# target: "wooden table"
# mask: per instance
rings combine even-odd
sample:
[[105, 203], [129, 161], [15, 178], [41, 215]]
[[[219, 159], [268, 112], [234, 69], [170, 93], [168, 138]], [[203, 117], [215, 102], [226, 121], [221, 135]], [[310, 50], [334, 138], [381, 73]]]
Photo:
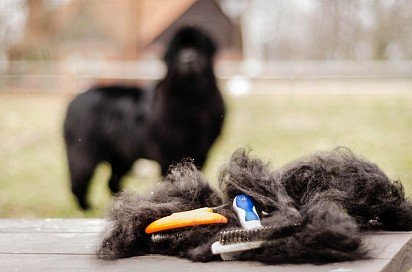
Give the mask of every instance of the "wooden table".
[[280, 272], [301, 271], [317, 271], [338, 272], [407, 271], [412, 268], [412, 232], [379, 232], [366, 235], [366, 241], [375, 250], [373, 259], [352, 262], [336, 263], [324, 265], [294, 265], [268, 266], [251, 262], [230, 262], [194, 263], [187, 260], [172, 257], [157, 255], [129, 258], [116, 261], [104, 261], [97, 259], [93, 253], [101, 231], [105, 224], [103, 220], [93, 219], [37, 219], [33, 220], [19, 219], [0, 219], [0, 271], [133, 271], [137, 272], [152, 271], [206, 272], [217, 271], [249, 272], [272, 271]]

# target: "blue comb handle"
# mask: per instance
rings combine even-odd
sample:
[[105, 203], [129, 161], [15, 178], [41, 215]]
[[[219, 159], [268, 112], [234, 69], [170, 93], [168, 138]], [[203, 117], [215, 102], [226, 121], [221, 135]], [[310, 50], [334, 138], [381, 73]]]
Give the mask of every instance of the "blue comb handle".
[[240, 194], [234, 198], [233, 205], [233, 207], [239, 218], [241, 224], [243, 228], [248, 229], [254, 228], [257, 227], [261, 227], [260, 219], [258, 215], [252, 199], [251, 197], [245, 194]]

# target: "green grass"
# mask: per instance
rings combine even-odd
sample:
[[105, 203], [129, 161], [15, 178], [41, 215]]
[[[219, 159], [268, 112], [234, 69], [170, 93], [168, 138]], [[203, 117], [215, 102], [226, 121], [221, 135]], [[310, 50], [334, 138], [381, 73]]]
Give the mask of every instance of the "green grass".
[[[391, 178], [402, 180], [408, 195], [412, 197], [412, 93], [378, 95], [374, 94], [265, 94], [235, 97], [226, 97], [228, 113], [223, 133], [212, 150], [204, 172], [212, 184], [216, 185], [216, 179], [219, 166], [226, 162], [234, 150], [240, 147], [251, 148], [253, 154], [271, 162], [273, 168], [317, 150], [327, 150], [342, 145], [350, 148], [357, 153], [378, 164]], [[0, 102], [0, 217], [65, 217], [100, 216], [110, 197], [106, 182], [110, 168], [106, 165], [99, 166], [92, 182], [90, 199], [97, 210], [85, 214], [78, 210], [69, 189], [65, 155], [61, 133], [62, 120], [69, 98], [55, 95], [9, 95], [1, 94]], [[142, 192], [150, 189], [158, 179], [158, 172], [155, 168], [149, 172], [134, 171], [127, 177], [124, 185], [133, 190]]]

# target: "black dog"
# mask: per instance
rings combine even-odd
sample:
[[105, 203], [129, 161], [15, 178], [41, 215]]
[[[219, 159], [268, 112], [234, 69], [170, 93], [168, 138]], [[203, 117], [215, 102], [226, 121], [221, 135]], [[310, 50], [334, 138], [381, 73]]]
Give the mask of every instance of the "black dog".
[[[260, 239], [265, 242], [258, 248], [245, 251], [237, 257], [241, 260], [249, 260], [267, 263], [319, 263], [354, 260], [370, 256], [370, 248], [363, 243], [361, 231], [373, 230], [412, 231], [412, 203], [405, 197], [402, 185], [396, 181], [391, 181], [377, 165], [356, 156], [346, 149], [342, 148], [329, 152], [316, 154], [293, 162], [275, 171], [271, 171], [267, 164], [258, 159], [249, 157], [243, 149], [234, 153], [229, 163], [222, 168], [219, 178], [221, 194], [209, 186], [200, 171], [190, 162], [184, 162], [174, 168], [161, 184], [148, 196], [124, 193], [118, 198], [109, 215], [110, 224], [98, 251], [99, 257], [105, 259], [113, 259], [148, 254], [163, 254], [177, 256], [203, 262], [219, 260], [221, 256], [212, 254], [211, 245], [219, 239], [219, 231], [224, 230], [233, 230], [234, 237], [240, 226], [239, 221], [231, 206], [234, 196], [241, 194], [247, 194], [253, 198], [263, 226], [271, 228], [260, 232], [255, 229], [247, 239]], [[152, 241], [145, 231], [146, 226], [155, 220], [175, 212], [191, 210], [201, 207], [220, 207], [218, 211], [229, 219], [227, 224], [216, 224], [178, 229], [179, 235], [163, 235], [163, 240]], [[293, 232], [288, 226], [298, 226]], [[290, 231], [279, 232], [282, 228]], [[249, 241], [242, 238], [238, 242]]]
[[130, 169], [136, 159], [145, 158], [157, 161], [161, 167], [162, 175], [166, 174], [170, 165], [187, 157], [191, 157], [199, 168], [204, 164], [208, 151], [220, 133], [225, 112], [223, 100], [217, 87], [212, 63], [216, 48], [212, 40], [200, 30], [193, 28], [182, 28], [173, 38], [165, 54], [164, 59], [167, 65], [167, 74], [157, 85], [153, 91], [145, 91], [135, 87], [116, 86], [93, 88], [75, 98], [69, 106], [64, 124], [64, 134], [67, 151], [72, 190], [82, 209], [89, 208], [86, 198], [88, 185], [97, 164], [103, 161], [109, 162], [112, 169], [109, 185], [111, 191], [116, 194], [120, 189], [119, 181]]

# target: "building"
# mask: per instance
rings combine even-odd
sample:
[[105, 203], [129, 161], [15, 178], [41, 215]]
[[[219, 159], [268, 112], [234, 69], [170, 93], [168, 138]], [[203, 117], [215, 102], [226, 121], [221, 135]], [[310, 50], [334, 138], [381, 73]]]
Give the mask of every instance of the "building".
[[222, 51], [221, 57], [228, 58], [239, 58], [241, 54], [241, 40], [239, 27], [228, 18], [222, 11], [218, 3], [212, 0], [73, 0], [57, 1], [29, 0], [28, 5], [27, 31], [24, 39], [10, 49], [9, 54], [11, 60], [25, 59], [48, 60], [62, 60], [70, 58], [120, 60], [128, 60], [154, 58], [158, 58], [162, 51], [164, 46], [179, 27], [187, 25], [194, 25], [205, 29], [217, 42]]

